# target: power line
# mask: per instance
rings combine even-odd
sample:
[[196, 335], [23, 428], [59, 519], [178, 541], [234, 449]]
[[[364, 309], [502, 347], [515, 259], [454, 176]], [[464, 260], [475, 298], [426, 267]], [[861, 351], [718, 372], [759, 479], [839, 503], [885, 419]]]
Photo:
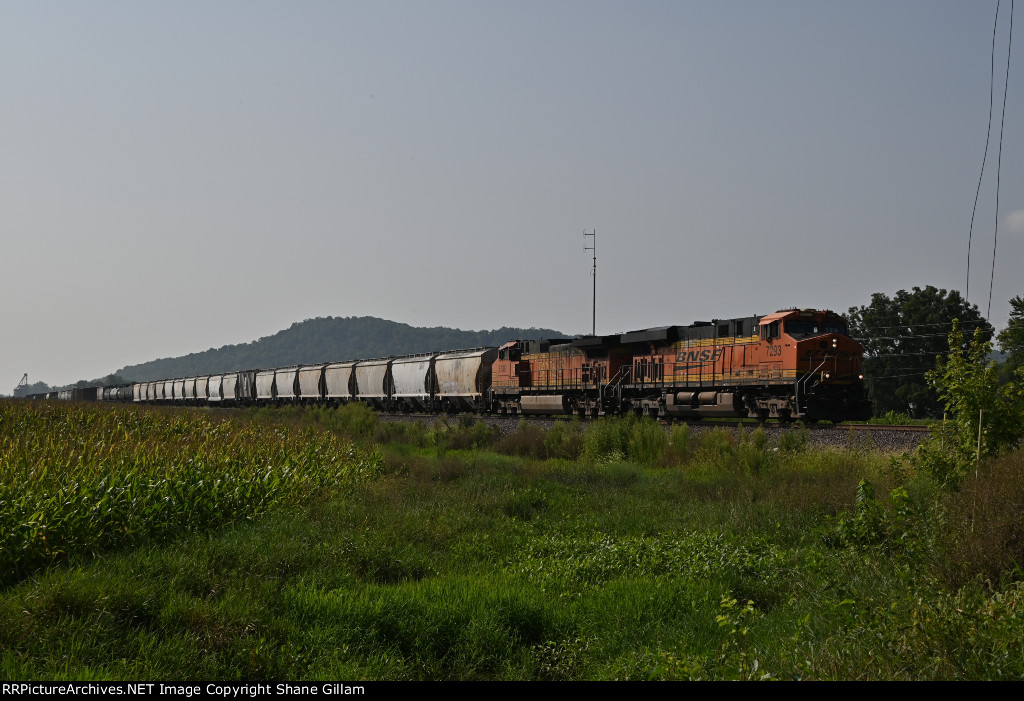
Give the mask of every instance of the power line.
[[[909, 329], [912, 327], [916, 328], [929, 327], [952, 327], [953, 321], [945, 321], [947, 322], [923, 323], [908, 323], [890, 326], [877, 326], [865, 324], [864, 326], [868, 327], [873, 330], [904, 329], [903, 328]], [[989, 323], [985, 320], [979, 320], [975, 321], [966, 321], [960, 322], [961, 327], [973, 326], [982, 326]]]
[[988, 122], [986, 132], [986, 140], [983, 158], [970, 225], [967, 258], [967, 274], [965, 292], [965, 300], [969, 300], [970, 259], [973, 228], [987, 157], [990, 140], [994, 89], [994, 65], [996, 37], [1001, 0], [997, 4], [992, 36], [990, 76], [990, 96]]
[[990, 316], [992, 296], [994, 283], [994, 276], [998, 236], [999, 218], [999, 205], [1001, 174], [1001, 162], [1003, 138], [1010, 67], [1010, 60], [1012, 49], [1012, 34], [1013, 22], [1014, 0], [1011, 0], [1010, 22], [1008, 44], [1006, 74], [1005, 80], [998, 154], [996, 194], [996, 214], [992, 264], [987, 312], [985, 316]]
[[852, 338], [859, 342], [869, 342], [883, 340], [905, 340], [931, 338], [947, 338], [949, 334], [945, 333], [937, 333], [933, 334], [910, 334], [898, 336], [879, 336]]
[[938, 356], [948, 354], [944, 351], [927, 351], [923, 352], [903, 352], [899, 353], [873, 354], [865, 355], [865, 359], [870, 359], [890, 357], [928, 356]]
[[[899, 366], [893, 367], [885, 366], [877, 369], [877, 371], [894, 372], [919, 371], [922, 369], [921, 363], [916, 365], [908, 366]], [[871, 377], [876, 376], [870, 372], [871, 368], [865, 367], [865, 371], [868, 372], [867, 376]]]

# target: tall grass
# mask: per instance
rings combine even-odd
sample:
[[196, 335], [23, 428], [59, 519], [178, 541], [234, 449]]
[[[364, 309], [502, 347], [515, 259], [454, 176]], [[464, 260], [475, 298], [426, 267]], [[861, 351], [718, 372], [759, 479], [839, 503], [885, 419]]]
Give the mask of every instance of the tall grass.
[[[116, 487], [129, 480], [131, 450], [166, 468], [145, 478], [158, 483], [173, 467], [200, 501], [208, 474], [182, 466], [233, 464], [221, 480], [230, 482], [279, 462], [290, 465], [297, 481], [262, 504], [293, 503], [259, 519], [235, 514], [232, 527], [194, 533], [219, 521], [201, 506], [163, 521], [132, 520], [142, 546], [76, 562], [0, 588], [0, 676], [11, 679], [167, 677], [258, 680], [295, 678], [440, 679], [1024, 679], [1024, 586], [1020, 569], [1024, 472], [1021, 452], [981, 466], [977, 477], [952, 494], [870, 450], [810, 449], [798, 438], [782, 446], [759, 431], [665, 429], [646, 421], [561, 422], [546, 431], [531, 424], [500, 438], [470, 418], [408, 425], [363, 421], [361, 411], [257, 413], [219, 423], [204, 411], [85, 410], [65, 406], [48, 418], [3, 408], [4, 477], [39, 463], [41, 492], [56, 493], [58, 467], [84, 484], [92, 465]], [[399, 442], [384, 446], [387, 468], [376, 473], [375, 461], [336, 434], [352, 435], [368, 444], [392, 434]]]

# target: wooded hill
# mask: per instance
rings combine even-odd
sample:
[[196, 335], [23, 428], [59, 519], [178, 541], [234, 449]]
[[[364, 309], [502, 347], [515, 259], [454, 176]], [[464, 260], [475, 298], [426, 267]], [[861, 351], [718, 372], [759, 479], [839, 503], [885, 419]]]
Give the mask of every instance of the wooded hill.
[[325, 317], [305, 320], [275, 334], [247, 343], [224, 346], [175, 358], [164, 358], [122, 368], [114, 373], [127, 381], [141, 381], [210, 374], [244, 369], [285, 367], [291, 365], [361, 359], [486, 346], [497, 346], [514, 339], [565, 338], [573, 335], [549, 329], [504, 327], [489, 331], [467, 331], [442, 327], [423, 328], [372, 317]]

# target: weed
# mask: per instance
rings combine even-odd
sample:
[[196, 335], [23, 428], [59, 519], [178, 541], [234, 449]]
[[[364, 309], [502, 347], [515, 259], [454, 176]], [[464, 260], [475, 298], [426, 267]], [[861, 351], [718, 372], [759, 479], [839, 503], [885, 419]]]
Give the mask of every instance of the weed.
[[515, 431], [497, 440], [494, 446], [495, 450], [503, 454], [543, 459], [546, 455], [546, 434], [542, 429], [523, 418]]
[[912, 425], [920, 423], [904, 412], [898, 412], [894, 410], [889, 410], [883, 416], [870, 419], [867, 423], [871, 424], [890, 425]]
[[976, 475], [963, 482], [959, 491], [947, 495], [942, 502], [942, 523], [936, 523], [937, 544], [941, 549], [944, 557], [938, 563], [940, 576], [952, 586], [960, 586], [978, 576], [993, 583], [1008, 574], [1011, 579], [1019, 577], [1020, 568], [1024, 563], [1024, 452], [1017, 452], [986, 462]]
[[511, 518], [523, 521], [528, 521], [548, 507], [547, 500], [543, 492], [535, 488], [526, 488], [518, 490], [514, 489], [507, 494], [503, 508], [504, 513]]
[[681, 464], [690, 457], [691, 451], [691, 443], [690, 428], [688, 424], [680, 424], [672, 427], [669, 440], [668, 450], [669, 462], [674, 465]]
[[736, 441], [736, 435], [726, 429], [716, 428], [702, 434], [699, 449], [704, 454], [713, 458], [718, 458], [731, 455]]
[[[837, 535], [841, 543], [848, 545], [876, 545], [885, 541], [887, 536], [885, 524], [881, 508], [874, 496], [874, 488], [870, 481], [862, 479], [858, 485], [856, 494], [855, 509], [853, 515], [841, 517], [837, 526]], [[906, 492], [900, 492], [901, 497]]]
[[599, 419], [589, 423], [584, 430], [582, 459], [592, 464], [610, 463], [625, 460], [629, 450], [629, 439], [632, 426], [634, 422], [630, 419], [615, 420], [611, 419]]
[[652, 467], [664, 465], [665, 454], [669, 444], [669, 436], [663, 427], [650, 418], [646, 418], [633, 424], [629, 432], [627, 446], [627, 453], [630, 460], [635, 463]]
[[549, 458], [575, 460], [581, 455], [583, 448], [583, 431], [579, 419], [574, 417], [571, 421], [556, 421], [552, 427], [545, 432], [544, 439], [545, 456]]
[[781, 434], [779, 440], [779, 450], [794, 453], [805, 452], [809, 446], [810, 434], [807, 428], [803, 424], [799, 422]]

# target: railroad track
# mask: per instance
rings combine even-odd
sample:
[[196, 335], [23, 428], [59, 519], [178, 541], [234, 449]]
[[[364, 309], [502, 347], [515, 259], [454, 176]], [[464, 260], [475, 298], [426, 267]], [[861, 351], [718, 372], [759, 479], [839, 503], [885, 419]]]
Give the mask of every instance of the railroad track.
[[[840, 424], [810, 424], [806, 427], [808, 432], [807, 446], [817, 449], [867, 449], [894, 454], [912, 452], [929, 437], [928, 426], [919, 426], [844, 423]], [[761, 424], [754, 422], [713, 420], [687, 423], [694, 437], [714, 430], [743, 431], [748, 434], [762, 427], [770, 444], [777, 444], [786, 433], [801, 429], [799, 425], [768, 422]], [[504, 434], [515, 433], [522, 418], [541, 428], [549, 428], [559, 421], [565, 421], [566, 417], [559, 418], [536, 416], [532, 417], [485, 415], [474, 417]], [[434, 414], [378, 414], [379, 420], [388, 421], [419, 421], [432, 423], [441, 420], [454, 424], [460, 420], [459, 416], [446, 417]], [[666, 431], [671, 427], [665, 422]]]
[[[779, 429], [784, 430], [801, 426], [812, 431], [929, 433], [930, 427], [922, 425], [893, 425], [850, 423], [846, 422], [837, 424], [827, 423], [812, 423], [808, 424], [769, 422], [761, 423], [750, 420], [714, 420], [686, 421], [678, 420], [673, 422], [663, 421], [659, 422], [666, 426], [684, 424], [694, 427], [711, 429], [716, 428], [742, 428], [754, 431], [759, 425], [767, 429]], [[466, 414], [476, 420], [505, 423], [524, 420], [542, 425], [549, 425], [558, 421], [567, 421], [574, 417], [567, 416], [519, 415], [514, 416], [491, 414], [476, 415]], [[442, 420], [456, 423], [461, 415], [451, 415], [424, 413], [393, 413], [377, 412], [378, 417], [388, 420], [433, 421]], [[594, 420], [589, 418], [582, 418], [584, 422]]]
[[844, 424], [824, 425], [810, 425], [809, 428], [816, 429], [834, 429], [873, 432], [888, 432], [927, 433], [931, 430], [929, 426], [921, 425], [895, 425], [842, 423]]

